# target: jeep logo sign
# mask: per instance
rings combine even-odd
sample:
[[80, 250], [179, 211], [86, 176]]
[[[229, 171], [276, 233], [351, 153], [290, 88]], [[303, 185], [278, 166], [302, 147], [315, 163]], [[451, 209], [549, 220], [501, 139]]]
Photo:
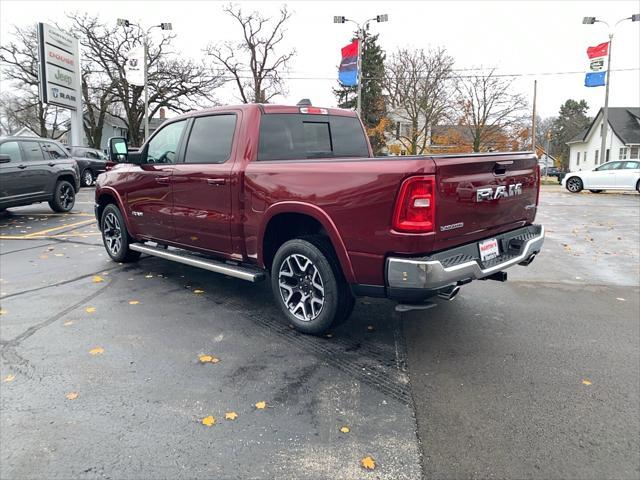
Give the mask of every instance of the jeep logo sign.
[[500, 198], [504, 198], [516, 196], [522, 194], [522, 183], [517, 183], [506, 186], [499, 186], [494, 188], [490, 187], [482, 188], [478, 189], [476, 193], [476, 202], [480, 202], [487, 201], [496, 200]]

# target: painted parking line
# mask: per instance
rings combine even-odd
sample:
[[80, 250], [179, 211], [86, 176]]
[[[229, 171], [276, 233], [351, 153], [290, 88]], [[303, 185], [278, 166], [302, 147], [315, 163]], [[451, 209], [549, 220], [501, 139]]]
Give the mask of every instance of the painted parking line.
[[93, 232], [89, 233], [75, 233], [67, 234], [47, 235], [35, 236], [19, 235], [20, 236], [12, 235], [0, 235], [0, 240], [33, 240], [54, 239], [58, 239], [78, 237], [83, 238], [94, 236], [100, 236], [102, 232]]
[[47, 229], [31, 233], [24, 236], [23, 238], [31, 238], [39, 236], [44, 236], [52, 232], [71, 228], [86, 225], [90, 223], [96, 223], [95, 219], [91, 218], [90, 220], [85, 220], [69, 224], [62, 225], [60, 226]]

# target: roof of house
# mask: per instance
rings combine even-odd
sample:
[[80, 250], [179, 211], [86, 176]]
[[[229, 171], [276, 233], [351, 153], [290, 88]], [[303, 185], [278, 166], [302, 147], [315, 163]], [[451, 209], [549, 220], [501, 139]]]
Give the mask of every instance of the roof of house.
[[[608, 110], [608, 122], [616, 136], [625, 144], [640, 144], [640, 107], [610, 107]], [[567, 144], [572, 143], [581, 143], [587, 141], [589, 134], [600, 117], [602, 113], [602, 108], [601, 108], [589, 127], [570, 140]]]

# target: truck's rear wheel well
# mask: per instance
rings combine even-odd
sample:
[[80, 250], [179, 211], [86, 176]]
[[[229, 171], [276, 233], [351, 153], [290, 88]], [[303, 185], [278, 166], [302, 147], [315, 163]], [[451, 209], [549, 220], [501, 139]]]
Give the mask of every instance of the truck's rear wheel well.
[[266, 228], [263, 243], [263, 260], [265, 268], [270, 269], [276, 253], [280, 246], [291, 239], [299, 238], [311, 235], [323, 235], [328, 237], [327, 233], [322, 224], [312, 217], [304, 214], [294, 213], [282, 213], [271, 218]]

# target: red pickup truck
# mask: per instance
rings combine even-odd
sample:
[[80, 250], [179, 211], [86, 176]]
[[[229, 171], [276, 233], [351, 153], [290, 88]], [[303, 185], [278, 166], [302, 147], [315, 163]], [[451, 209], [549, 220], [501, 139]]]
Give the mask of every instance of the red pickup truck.
[[506, 280], [505, 269], [515, 264], [528, 265], [540, 250], [544, 239], [544, 227], [534, 224], [540, 183], [537, 159], [532, 153], [502, 153], [384, 157], [373, 157], [362, 123], [353, 111], [314, 107], [305, 101], [297, 106], [251, 104], [216, 108], [187, 114], [166, 121], [137, 152], [128, 152], [125, 138], [110, 138], [110, 159], [118, 163], [96, 179], [95, 211], [108, 255], [117, 262], [133, 261], [144, 253], [254, 282], [270, 277], [274, 296], [288, 320], [304, 333], [319, 334], [350, 316], [356, 296], [389, 297], [410, 308], [436, 295], [452, 300], [462, 285], [476, 279]]

